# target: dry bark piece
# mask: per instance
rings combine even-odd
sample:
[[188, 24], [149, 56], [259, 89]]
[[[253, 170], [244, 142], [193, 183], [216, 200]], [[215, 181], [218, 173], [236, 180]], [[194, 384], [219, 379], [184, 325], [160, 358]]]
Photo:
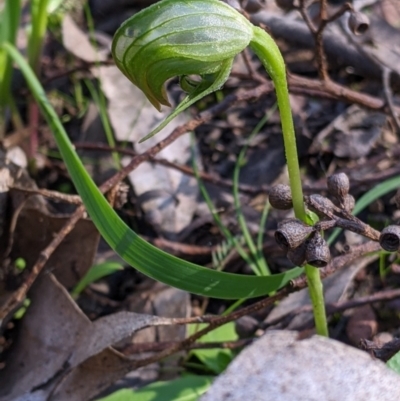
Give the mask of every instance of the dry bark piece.
[[395, 252], [399, 250], [400, 244], [400, 226], [396, 225], [390, 225], [386, 227], [382, 230], [382, 231], [379, 238], [379, 242], [382, 248], [387, 251], [390, 252]]
[[288, 219], [279, 224], [277, 229], [275, 233], [275, 239], [279, 246], [283, 249], [288, 250], [296, 248], [300, 246], [314, 230], [314, 228], [305, 224], [301, 221], [297, 219]]
[[349, 30], [350, 28], [351, 32], [357, 36], [363, 35], [369, 28], [370, 22], [368, 16], [363, 13], [357, 11], [353, 11], [350, 15], [348, 22]]
[[279, 184], [272, 186], [269, 192], [269, 201], [272, 207], [279, 210], [290, 210], [293, 206], [292, 199], [291, 190], [289, 186], [284, 184]]
[[347, 323], [346, 332], [349, 339], [353, 345], [358, 346], [362, 339], [366, 339], [370, 340], [376, 334], [378, 327], [376, 316], [374, 311], [370, 305], [365, 305], [355, 309], [353, 313]]
[[315, 234], [307, 241], [306, 250], [305, 254], [306, 262], [311, 265], [319, 268], [324, 267], [330, 262], [331, 258], [329, 247], [327, 243], [324, 239], [319, 232], [315, 232]]
[[289, 10], [293, 8], [294, 6], [294, 0], [276, 0], [276, 3], [278, 7], [285, 10]]

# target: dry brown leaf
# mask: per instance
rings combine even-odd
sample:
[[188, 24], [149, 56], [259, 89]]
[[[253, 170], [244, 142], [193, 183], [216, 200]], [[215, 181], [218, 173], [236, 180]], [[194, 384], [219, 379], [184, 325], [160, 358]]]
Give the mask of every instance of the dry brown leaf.
[[365, 305], [354, 310], [347, 324], [346, 331], [348, 337], [352, 344], [358, 346], [361, 339], [366, 339], [370, 340], [377, 332], [378, 325], [375, 313], [370, 305]]
[[131, 370], [132, 361], [110, 347], [144, 327], [176, 324], [175, 320], [148, 315], [142, 315], [130, 312], [122, 312], [102, 318], [92, 323], [78, 308], [65, 289], [51, 274], [44, 274], [31, 290], [31, 305], [21, 323], [18, 337], [7, 359], [5, 369], [0, 372], [0, 382], [5, 384], [0, 387], [0, 401], [14, 401], [28, 393], [34, 393], [34, 389], [40, 387], [43, 397], [37, 400], [85, 400], [94, 396]]

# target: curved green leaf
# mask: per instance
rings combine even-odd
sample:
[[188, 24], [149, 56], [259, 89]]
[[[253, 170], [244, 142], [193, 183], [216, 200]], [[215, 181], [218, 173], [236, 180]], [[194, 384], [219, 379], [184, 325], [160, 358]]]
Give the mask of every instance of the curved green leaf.
[[186, 291], [210, 297], [229, 299], [248, 298], [262, 296], [278, 289], [302, 273], [303, 269], [297, 267], [287, 272], [266, 277], [260, 277], [241, 275], [211, 270], [175, 257], [162, 251], [143, 240], [123, 222], [107, 201], [90, 177], [74, 149], [55, 111], [49, 102], [43, 89], [32, 70], [18, 51], [10, 43], [5, 43], [3, 47], [20, 67], [36, 100], [39, 104], [54, 135], [66, 166], [91, 218], [101, 234], [111, 247], [128, 263], [144, 274], [156, 280]]

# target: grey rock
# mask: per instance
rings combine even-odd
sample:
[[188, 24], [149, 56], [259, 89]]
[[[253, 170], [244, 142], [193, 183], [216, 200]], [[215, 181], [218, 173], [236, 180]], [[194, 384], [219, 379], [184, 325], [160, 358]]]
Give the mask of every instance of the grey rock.
[[231, 363], [226, 372], [217, 378], [206, 394], [199, 401], [241, 401], [245, 400], [260, 401], [272, 400], [277, 401], [364, 401], [368, 400], [393, 401], [400, 399], [400, 376], [389, 369], [381, 362], [374, 360], [366, 353], [333, 340], [317, 336], [302, 340], [297, 340], [297, 333], [288, 331], [271, 331], [246, 349]]

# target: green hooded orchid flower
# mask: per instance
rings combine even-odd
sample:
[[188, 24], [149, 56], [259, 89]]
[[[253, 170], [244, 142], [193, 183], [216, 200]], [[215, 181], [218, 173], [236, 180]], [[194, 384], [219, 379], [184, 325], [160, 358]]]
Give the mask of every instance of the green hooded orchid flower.
[[[122, 25], [115, 34], [112, 51], [117, 66], [133, 83], [141, 89], [152, 104], [160, 111], [162, 105], [170, 106], [165, 87], [166, 80], [179, 75], [182, 88], [189, 93], [187, 97], [163, 123], [143, 139], [144, 140], [154, 135], [178, 114], [198, 100], [222, 87], [228, 78], [231, 70], [234, 57], [248, 46], [253, 34], [253, 25], [231, 7], [221, 2], [209, 0], [180, 1], [166, 0], [155, 4], [136, 14]], [[189, 75], [198, 75], [202, 79], [198, 82], [190, 80]]]

